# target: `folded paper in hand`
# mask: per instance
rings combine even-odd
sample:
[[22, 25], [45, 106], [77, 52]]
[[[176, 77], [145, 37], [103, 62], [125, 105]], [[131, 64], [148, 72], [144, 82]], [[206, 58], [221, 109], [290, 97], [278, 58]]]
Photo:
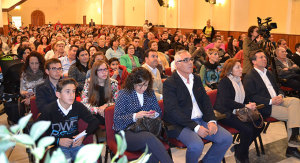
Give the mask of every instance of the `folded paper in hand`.
[[86, 135], [87, 135], [86, 130], [84, 130], [84, 131], [77, 135], [78, 136], [74, 138], [73, 141], [74, 142], [80, 138]]

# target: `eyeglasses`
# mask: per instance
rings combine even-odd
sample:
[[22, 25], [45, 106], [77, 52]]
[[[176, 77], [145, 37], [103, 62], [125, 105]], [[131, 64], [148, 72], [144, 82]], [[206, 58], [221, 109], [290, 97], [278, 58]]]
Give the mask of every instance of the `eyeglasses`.
[[106, 68], [102, 69], [97, 69], [97, 72], [105, 72], [109, 70]]
[[193, 63], [194, 59], [195, 58], [184, 58], [186, 59], [179, 60], [176, 62], [180, 62], [189, 63], [187, 62], [192, 61]]
[[62, 71], [62, 68], [61, 67], [57, 68], [58, 67], [53, 67], [48, 69], [51, 69], [49, 70], [56, 71]]

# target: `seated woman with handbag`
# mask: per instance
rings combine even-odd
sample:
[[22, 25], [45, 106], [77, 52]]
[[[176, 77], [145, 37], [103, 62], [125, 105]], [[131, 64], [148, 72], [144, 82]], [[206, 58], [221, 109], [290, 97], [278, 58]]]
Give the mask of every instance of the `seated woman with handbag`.
[[239, 162], [245, 163], [249, 161], [249, 147], [256, 138], [261, 133], [264, 128], [264, 123], [260, 116], [256, 121], [255, 116], [251, 122], [251, 116], [250, 121], [246, 122], [245, 123], [241, 116], [241, 111], [247, 110], [248, 112], [252, 112], [259, 114], [256, 108], [256, 104], [249, 102], [247, 105], [245, 102], [245, 92], [241, 81], [242, 71], [241, 65], [239, 61], [235, 58], [231, 58], [226, 61], [223, 67], [221, 75], [221, 80], [218, 85], [218, 89], [216, 101], [214, 108], [221, 113], [226, 114], [226, 118], [221, 120], [220, 119], [220, 123], [234, 128], [239, 131], [240, 135], [240, 144], [234, 145], [235, 155], [235, 159]]
[[153, 89], [152, 90], [153, 81], [151, 73], [146, 69], [142, 67], [137, 67], [139, 68], [135, 68], [127, 78], [123, 89], [119, 91], [118, 97], [116, 101], [114, 116], [114, 124], [113, 128], [117, 133], [121, 130], [125, 130], [125, 136], [127, 143], [127, 151], [136, 151], [145, 150], [147, 144], [149, 149], [149, 153], [153, 153], [152, 154], [148, 162], [159, 162], [168, 163], [173, 162], [162, 143], [152, 132], [146, 131], [135, 132], [126, 128], [136, 124], [145, 117], [152, 118], [154, 119], [162, 115], [162, 113], [155, 96]]

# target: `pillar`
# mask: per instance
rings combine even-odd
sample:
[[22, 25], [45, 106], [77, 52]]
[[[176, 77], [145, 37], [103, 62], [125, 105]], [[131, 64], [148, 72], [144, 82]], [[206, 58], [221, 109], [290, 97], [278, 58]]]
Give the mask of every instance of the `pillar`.
[[112, 25], [119, 26], [125, 25], [124, 16], [125, 15], [124, 8], [125, 5], [124, 0], [112, 0]]

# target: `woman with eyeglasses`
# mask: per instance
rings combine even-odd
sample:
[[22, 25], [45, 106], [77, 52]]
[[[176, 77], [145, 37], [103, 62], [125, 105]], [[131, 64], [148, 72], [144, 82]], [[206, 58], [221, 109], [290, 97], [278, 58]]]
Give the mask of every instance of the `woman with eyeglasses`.
[[135, 68], [127, 78], [123, 89], [119, 91], [119, 96], [116, 102], [114, 114], [114, 122], [113, 129], [117, 133], [122, 130], [126, 130], [125, 132], [125, 136], [127, 144], [127, 151], [144, 151], [147, 145], [150, 153], [152, 153], [148, 161], [152, 163], [157, 162], [168, 163], [173, 162], [166, 150], [164, 146], [158, 138], [154, 135], [148, 131], [134, 132], [125, 129], [129, 126], [135, 123], [139, 119], [145, 117], [151, 118], [155, 118], [162, 115], [162, 113], [155, 96], [154, 92], [152, 88], [153, 82], [152, 75], [145, 67], [139, 67]]
[[86, 74], [89, 69], [88, 66], [89, 59], [89, 55], [87, 51], [83, 48], [82, 47], [78, 49], [76, 53], [76, 63], [70, 66], [68, 73], [68, 76], [71, 78], [73, 78], [78, 82], [77, 93], [79, 93], [83, 90], [84, 82], [85, 84]]
[[137, 67], [140, 67], [139, 58], [136, 56], [134, 56], [135, 50], [135, 48], [133, 44], [129, 44], [126, 48], [125, 50], [126, 54], [126, 55], [121, 56], [120, 60], [120, 64], [126, 67], [128, 72], [131, 73], [132, 70]]
[[208, 49], [207, 53], [208, 59], [201, 67], [200, 72], [200, 76], [204, 87], [207, 92], [212, 90], [213, 89], [217, 89], [217, 85], [220, 79], [220, 75], [222, 67], [219, 63], [220, 60], [217, 49]]
[[105, 108], [113, 104], [114, 104], [115, 101], [117, 97], [118, 87], [118, 82], [115, 80], [110, 78], [108, 68], [109, 70], [108, 64], [104, 61], [96, 61], [93, 65], [91, 69], [91, 74], [90, 78], [86, 79], [83, 90], [81, 98], [81, 102], [97, 117], [101, 124], [105, 124], [104, 116], [104, 112]]

